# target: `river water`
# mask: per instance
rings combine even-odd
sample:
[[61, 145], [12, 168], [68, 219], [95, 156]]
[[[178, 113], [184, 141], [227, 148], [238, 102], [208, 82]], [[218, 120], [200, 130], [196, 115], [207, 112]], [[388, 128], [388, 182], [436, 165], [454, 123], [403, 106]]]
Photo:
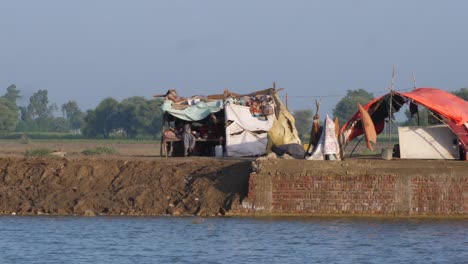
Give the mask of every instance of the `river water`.
[[468, 222], [464, 220], [387, 219], [297, 218], [210, 218], [184, 217], [35, 217], [5, 216], [0, 218], [0, 263], [204, 263], [402, 263], [468, 263]]

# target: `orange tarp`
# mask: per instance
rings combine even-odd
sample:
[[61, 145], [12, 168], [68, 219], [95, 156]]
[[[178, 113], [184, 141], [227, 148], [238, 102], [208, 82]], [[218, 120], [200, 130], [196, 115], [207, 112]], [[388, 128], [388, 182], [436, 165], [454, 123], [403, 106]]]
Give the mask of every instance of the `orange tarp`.
[[366, 140], [367, 146], [370, 150], [374, 150], [372, 145], [371, 142], [375, 144], [376, 144], [377, 137], [375, 128], [371, 118], [368, 112], [358, 103], [357, 104], [358, 108], [361, 115], [361, 119], [362, 125], [364, 129], [364, 132]]
[[419, 88], [409, 92], [396, 92], [396, 93], [411, 99], [422, 105], [447, 118], [453, 121], [456, 125], [460, 126], [467, 122], [468, 122], [468, 102], [446, 91], [438, 89], [432, 88]]

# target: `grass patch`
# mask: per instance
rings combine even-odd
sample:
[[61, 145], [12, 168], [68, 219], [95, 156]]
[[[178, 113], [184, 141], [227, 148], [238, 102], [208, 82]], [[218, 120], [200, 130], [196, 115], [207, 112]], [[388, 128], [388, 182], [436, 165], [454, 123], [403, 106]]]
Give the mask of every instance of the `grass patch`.
[[116, 153], [116, 150], [114, 148], [108, 147], [97, 147], [88, 149], [82, 151], [82, 154], [87, 155], [99, 155], [108, 154], [112, 154]]
[[42, 157], [49, 156], [52, 152], [51, 150], [44, 148], [40, 148], [36, 149], [28, 150], [25, 152], [25, 156], [30, 157]]
[[120, 134], [115, 133], [111, 134], [109, 138], [105, 139], [101, 136], [91, 137], [87, 137], [81, 134], [68, 133], [60, 132], [15, 132], [4, 135], [0, 135], [0, 139], [7, 140], [18, 140], [25, 136], [30, 139], [35, 140], [71, 140], [75, 141], [84, 140], [114, 141], [133, 142], [149, 141], [160, 140], [160, 134], [157, 134], [155, 138], [151, 135], [139, 135], [134, 138], [127, 138]]

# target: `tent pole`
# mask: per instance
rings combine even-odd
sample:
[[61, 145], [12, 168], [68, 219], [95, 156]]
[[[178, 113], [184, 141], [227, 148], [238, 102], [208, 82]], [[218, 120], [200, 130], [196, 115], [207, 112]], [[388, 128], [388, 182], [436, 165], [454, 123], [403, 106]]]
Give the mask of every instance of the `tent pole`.
[[351, 158], [352, 155], [357, 147], [365, 137], [363, 136], [362, 136], [355, 146], [351, 152], [349, 157]]
[[[413, 90], [415, 90], [417, 86], [416, 85], [415, 73], [413, 72], [412, 71], [413, 81]], [[419, 110], [418, 108], [417, 115], [417, 123], [419, 127], [420, 125], [420, 119]], [[418, 107], [417, 104], [416, 106]]]
[[390, 99], [389, 116], [389, 147], [391, 146], [392, 130], [392, 109], [393, 105], [392, 107], [393, 99], [393, 90], [391, 90], [390, 95]]
[[392, 119], [393, 97], [394, 89], [395, 71], [395, 66], [393, 66], [392, 78], [391, 82], [390, 91], [390, 99], [389, 114], [389, 141], [388, 145], [389, 147], [391, 146], [392, 124]]
[[[165, 120], [165, 116], [166, 114], [167, 113], [163, 112], [162, 117], [161, 135], [160, 150], [160, 155], [162, 158], [163, 154], [166, 155], [166, 153], [163, 153], [163, 148], [167, 147], [166, 146], [164, 139]], [[165, 149], [165, 152], [167, 152], [167, 149]]]

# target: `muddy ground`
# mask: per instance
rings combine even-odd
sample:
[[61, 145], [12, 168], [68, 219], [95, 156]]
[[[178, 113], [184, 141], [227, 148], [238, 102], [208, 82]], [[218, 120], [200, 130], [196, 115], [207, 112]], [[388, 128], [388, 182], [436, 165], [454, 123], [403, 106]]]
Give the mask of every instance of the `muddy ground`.
[[248, 179], [251, 167], [251, 160], [202, 158], [198, 157], [188, 158], [147, 158], [122, 156], [25, 158], [16, 156], [8, 157], [2, 156], [0, 160], [0, 214], [35, 215], [39, 214], [62, 215], [200, 215], [208, 216], [222, 215], [234, 204], [247, 195]]

